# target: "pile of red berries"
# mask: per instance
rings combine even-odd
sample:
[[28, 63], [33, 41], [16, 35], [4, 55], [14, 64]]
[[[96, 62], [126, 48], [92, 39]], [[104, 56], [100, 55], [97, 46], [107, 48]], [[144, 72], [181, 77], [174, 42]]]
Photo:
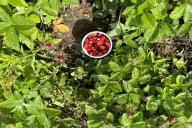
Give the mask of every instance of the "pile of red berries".
[[86, 50], [89, 55], [94, 56], [102, 56], [106, 54], [109, 50], [109, 49], [111, 46], [110, 40], [109, 40], [107, 36], [103, 34], [98, 32], [98, 33], [96, 32], [94, 33], [92, 33], [87, 36], [84, 41], [83, 44], [84, 49]]

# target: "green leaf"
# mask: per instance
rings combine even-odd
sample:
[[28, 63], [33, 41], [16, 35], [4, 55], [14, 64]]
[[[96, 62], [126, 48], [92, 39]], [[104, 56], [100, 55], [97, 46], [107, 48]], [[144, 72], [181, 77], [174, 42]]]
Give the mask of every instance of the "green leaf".
[[144, 92], [149, 92], [150, 88], [150, 85], [148, 85], [144, 88]]
[[170, 17], [174, 20], [176, 20], [183, 16], [184, 13], [186, 8], [185, 4], [182, 4], [182, 5], [175, 7], [173, 11], [171, 12]]
[[126, 44], [132, 48], [138, 48], [138, 46], [136, 42], [129, 38], [125, 38], [124, 40]]
[[117, 63], [113, 62], [109, 62], [109, 66], [112, 71], [115, 72], [120, 72], [122, 69], [121, 68]]
[[76, 0], [63, 0], [64, 2], [64, 4], [71, 5], [76, 3]]
[[114, 117], [113, 113], [109, 112], [108, 111], [106, 118], [108, 121], [113, 122], [114, 121]]
[[128, 99], [128, 98], [127, 94], [123, 94], [119, 95], [117, 99], [119, 100], [117, 102], [120, 104], [126, 104]]
[[145, 75], [139, 78], [138, 81], [142, 84], [147, 82], [151, 80], [152, 76], [149, 74], [147, 75]]
[[146, 12], [147, 13], [143, 13], [142, 18], [141, 17], [142, 23], [144, 28], [148, 28], [151, 27], [149, 28], [154, 27], [156, 26], [156, 22], [155, 18], [152, 13]]
[[28, 19], [29, 20], [35, 23], [40, 23], [41, 22], [40, 17], [38, 14], [33, 13], [31, 14], [27, 17]]
[[176, 78], [176, 83], [178, 86], [183, 84], [183, 82], [185, 78], [186, 77], [182, 75], [178, 75]]
[[145, 40], [148, 42], [155, 40], [158, 35], [159, 30], [159, 26], [158, 23], [155, 27], [149, 28], [145, 31], [144, 36]]
[[185, 68], [186, 62], [185, 63], [183, 58], [182, 58], [178, 60], [179, 59], [173, 58], [173, 64], [176, 65], [176, 66], [178, 69]]
[[29, 49], [33, 50], [34, 48], [34, 42], [28, 37], [21, 34], [19, 35], [20, 37], [20, 42], [26, 45]]
[[120, 120], [121, 125], [125, 127], [130, 127], [131, 125], [131, 121], [127, 114], [128, 113], [123, 113], [123, 114]]
[[19, 51], [20, 49], [19, 41], [18, 36], [15, 31], [15, 28], [12, 27], [8, 29], [7, 30], [4, 36], [4, 41], [7, 46], [15, 50]]
[[129, 93], [132, 91], [134, 86], [131, 81], [123, 81], [123, 87], [126, 92]]
[[15, 7], [19, 6], [23, 7], [27, 6], [27, 2], [26, 4], [25, 0], [8, 0], [8, 1], [11, 5]]
[[142, 122], [137, 122], [133, 124], [132, 124], [131, 128], [145, 128], [145, 122], [144, 122], [140, 121]]
[[137, 80], [139, 77], [139, 73], [140, 75], [139, 70], [138, 68], [134, 68], [132, 72], [132, 79]]
[[41, 113], [38, 114], [37, 117], [38, 120], [40, 124], [41, 124], [46, 128], [51, 128], [51, 122], [46, 115], [46, 114], [41, 112]]
[[156, 60], [155, 62], [154, 69], [155, 73], [159, 68], [160, 66], [166, 62], [166, 59], [159, 59], [161, 60]]
[[13, 99], [15, 98], [10, 98], [10, 99], [0, 102], [0, 108], [7, 108], [11, 109], [15, 107], [17, 103], [17, 100]]
[[45, 107], [47, 108], [42, 108], [43, 111], [48, 115], [52, 117], [56, 117], [61, 111], [57, 109], [53, 108], [49, 108]]
[[127, 16], [133, 11], [134, 7], [135, 6], [130, 6], [128, 7], [124, 10], [122, 14], [126, 16]]
[[146, 59], [146, 54], [145, 50], [141, 47], [139, 47], [138, 51], [139, 49], [138, 54], [139, 52], [139, 58], [141, 62], [144, 62]]
[[68, 127], [73, 126], [80, 127], [80, 123], [79, 120], [78, 120], [71, 118], [63, 118], [65, 119], [61, 119], [63, 120], [61, 121], [64, 126]]
[[111, 90], [115, 92], [121, 92], [122, 91], [121, 84], [120, 86], [119, 82], [115, 81], [109, 81], [108, 84], [108, 88], [109, 86]]
[[14, 15], [12, 18], [14, 25], [17, 31], [21, 31], [31, 29], [34, 27], [35, 27], [35, 23], [34, 23], [26, 18], [22, 16], [18, 15]]
[[184, 16], [184, 21], [186, 22], [190, 22], [190, 21], [192, 18], [192, 5], [190, 3], [186, 3], [186, 8]]
[[57, 11], [49, 7], [44, 6], [43, 9], [48, 15], [53, 16], [57, 16], [58, 15]]
[[154, 112], [157, 110], [160, 103], [160, 101], [156, 100], [157, 101], [153, 100], [153, 98], [152, 97], [148, 97], [147, 99], [146, 110], [148, 110]]
[[51, 8], [55, 10], [58, 10], [61, 5], [61, 1], [59, 0], [49, 0]]
[[179, 29], [177, 33], [178, 35], [187, 34], [188, 34], [189, 30], [190, 31], [192, 24], [190, 23], [186, 23], [182, 25]]
[[0, 34], [5, 33], [6, 33], [7, 29], [11, 26], [11, 24], [4, 22], [0, 22]]
[[104, 84], [108, 83], [109, 77], [106, 75], [98, 75], [98, 78], [101, 83], [106, 83]]
[[0, 20], [5, 21], [7, 23], [11, 23], [11, 21], [12, 21], [10, 16], [9, 16], [7, 12], [6, 14], [6, 11], [0, 7]]
[[146, 1], [144, 2], [143, 3], [139, 5], [138, 10], [139, 15], [140, 14], [144, 12], [145, 9], [148, 9], [152, 7], [153, 6], [149, 3], [151, 2]]
[[1, 0], [0, 3], [0, 5], [8, 5], [8, 0]]

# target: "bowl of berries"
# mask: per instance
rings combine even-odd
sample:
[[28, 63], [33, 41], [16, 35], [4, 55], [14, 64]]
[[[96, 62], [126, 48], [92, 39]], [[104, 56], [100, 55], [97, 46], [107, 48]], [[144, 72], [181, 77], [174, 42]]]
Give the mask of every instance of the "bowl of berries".
[[84, 36], [84, 37], [81, 43], [82, 49], [84, 53], [88, 56], [92, 58], [102, 58], [108, 55], [112, 49], [112, 41], [108, 35], [103, 32], [98, 31], [95, 31], [91, 32]]

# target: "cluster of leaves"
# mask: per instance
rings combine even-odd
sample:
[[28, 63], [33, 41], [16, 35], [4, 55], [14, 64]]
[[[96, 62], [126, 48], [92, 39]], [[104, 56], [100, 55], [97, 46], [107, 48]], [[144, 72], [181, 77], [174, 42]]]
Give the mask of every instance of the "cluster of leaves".
[[165, 36], [180, 35], [187, 34], [192, 35], [191, 21], [192, 15], [192, 1], [190, 0], [124, 0], [94, 0], [94, 7], [98, 8], [101, 14], [110, 14], [112, 19], [111, 28], [112, 30], [108, 32], [110, 36], [118, 36], [118, 39], [114, 45], [112, 53], [103, 59], [99, 60], [94, 60], [84, 57], [77, 59], [73, 68], [61, 68], [62, 66], [56, 63], [48, 62], [39, 54], [39, 49], [36, 48], [36, 43], [44, 43], [51, 39], [51, 34], [38, 26], [44, 25], [51, 26], [51, 21], [58, 17], [58, 11], [62, 5], [75, 3], [75, 0], [12, 0], [2, 0], [0, 3], [0, 44], [1, 42], [0, 54], [0, 127], [10, 128], [42, 128], [77, 127], [104, 128], [108, 127], [115, 128], [145, 128], [154, 128], [159, 127], [164, 128], [171, 127], [173, 128], [192, 127], [192, 113], [191, 109], [192, 105], [192, 95], [191, 91], [192, 83], [192, 72], [187, 72], [186, 67], [186, 63], [183, 58], [164, 58], [154, 53], [151, 44], [160, 40]]

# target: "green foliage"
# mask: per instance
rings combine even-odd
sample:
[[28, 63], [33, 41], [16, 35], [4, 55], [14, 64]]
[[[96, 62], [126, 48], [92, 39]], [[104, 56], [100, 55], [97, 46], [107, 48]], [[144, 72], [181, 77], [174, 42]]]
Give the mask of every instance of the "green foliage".
[[73, 5], [78, 1], [72, 0], [13, 0], [0, 0], [0, 127], [5, 128], [52, 128], [81, 127], [86, 126], [92, 128], [153, 128], [160, 127], [164, 128], [169, 127], [174, 128], [187, 127], [191, 127], [192, 119], [192, 95], [191, 91], [192, 85], [192, 72], [188, 72], [187, 63], [184, 57], [162, 57], [155, 52], [152, 44], [157, 42], [167, 36], [188, 34], [192, 37], [191, 19], [192, 17], [192, 0], [185, 0], [171, 1], [163, 0], [96, 0], [92, 2], [98, 12], [96, 13], [102, 13], [101, 17], [110, 16], [111, 23], [110, 25], [111, 29], [107, 32], [114, 40], [113, 52], [105, 58], [98, 60], [82, 57], [74, 60], [73, 67], [64, 67], [58, 63], [50, 62], [49, 58], [42, 53], [42, 48], [35, 47], [48, 41], [58, 42], [62, 39], [51, 39], [50, 33], [38, 26], [39, 24], [47, 25], [49, 28], [53, 19], [58, 18], [58, 12], [62, 5]]

